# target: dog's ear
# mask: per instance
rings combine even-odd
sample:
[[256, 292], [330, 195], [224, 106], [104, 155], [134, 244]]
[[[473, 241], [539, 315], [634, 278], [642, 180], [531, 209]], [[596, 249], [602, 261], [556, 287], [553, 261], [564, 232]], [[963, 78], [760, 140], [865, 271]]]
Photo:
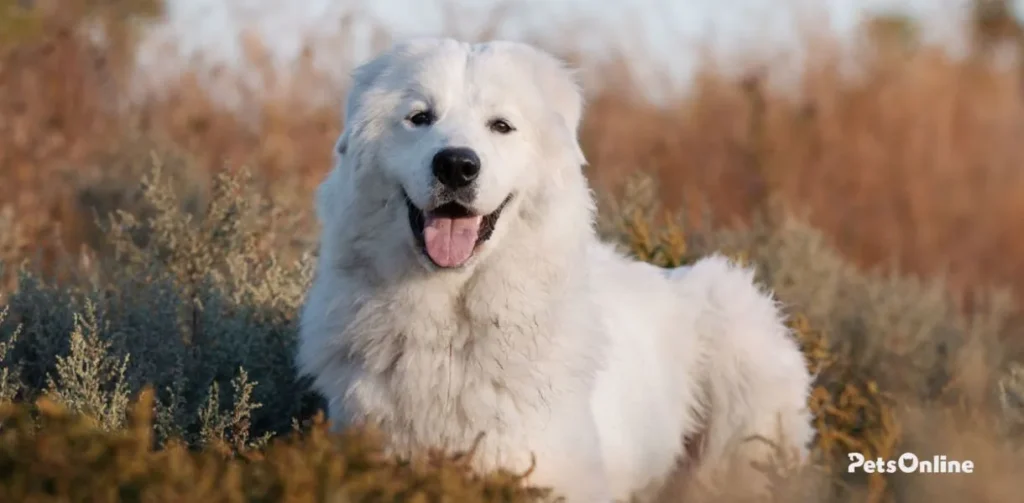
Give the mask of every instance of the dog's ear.
[[577, 71], [573, 69], [564, 61], [549, 53], [542, 50], [530, 47], [534, 78], [540, 90], [564, 128], [562, 132], [565, 136], [564, 140], [574, 146], [576, 159], [581, 166], [587, 164], [586, 160], [578, 141], [578, 132], [584, 108], [584, 101], [581, 86], [578, 80]]
[[339, 157], [344, 156], [348, 149], [348, 131], [345, 127], [337, 140], [334, 145], [334, 154]]
[[351, 73], [352, 84], [346, 100], [344, 110], [347, 122], [356, 117], [360, 106], [366, 93], [373, 88], [374, 83], [387, 69], [392, 59], [392, 51], [385, 52], [358, 66]]
[[335, 155], [342, 156], [347, 153], [353, 129], [358, 127], [359, 111], [365, 95], [372, 87], [374, 83], [386, 69], [389, 61], [390, 51], [378, 56], [356, 67], [351, 74], [351, 86], [346, 98], [343, 109], [344, 121], [343, 131], [334, 145]]
[[351, 74], [351, 85], [343, 109], [344, 120], [343, 129], [334, 145], [334, 165], [326, 177], [316, 189], [315, 208], [318, 218], [323, 222], [330, 221], [337, 209], [337, 203], [342, 184], [349, 179], [349, 165], [358, 161], [354, 158], [347, 156], [354, 131], [365, 126], [365, 119], [360, 116], [360, 108], [366, 94], [388, 66], [388, 53], [384, 53], [356, 67]]
[[368, 119], [381, 110], [365, 109], [371, 106], [385, 109], [393, 105], [389, 100], [371, 99], [368, 95], [374, 92], [379, 86], [377, 85], [395, 65], [399, 61], [412, 59], [443, 44], [457, 44], [455, 40], [433, 37], [417, 37], [401, 41], [355, 68], [351, 73], [351, 85], [344, 106], [344, 129], [333, 149], [337, 155], [343, 155], [347, 153], [351, 139], [367, 124]]
[[315, 209], [317, 217], [321, 223], [330, 222], [336, 213], [340, 194], [339, 193], [343, 177], [342, 171], [337, 163], [342, 162], [338, 159], [334, 168], [329, 171], [326, 178], [320, 183], [315, 192]]

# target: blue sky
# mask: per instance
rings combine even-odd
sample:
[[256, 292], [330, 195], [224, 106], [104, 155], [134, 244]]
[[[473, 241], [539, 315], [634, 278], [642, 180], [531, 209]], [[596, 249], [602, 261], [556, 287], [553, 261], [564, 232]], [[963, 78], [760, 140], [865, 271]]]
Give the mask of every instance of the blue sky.
[[[958, 23], [966, 17], [969, 0], [514, 0], [506, 2], [505, 22], [498, 27], [497, 37], [518, 39], [527, 38], [557, 42], [572, 30], [572, 39], [592, 57], [599, 58], [610, 49], [624, 49], [630, 54], [643, 54], [646, 60], [637, 62], [637, 69], [671, 77], [676, 82], [685, 82], [695, 65], [697, 45], [703, 43], [725, 57], [751, 53], [796, 50], [794, 26], [801, 14], [842, 34], [849, 34], [865, 13], [889, 11], [908, 13], [921, 20], [926, 38], [955, 44]], [[173, 70], [177, 61], [196, 58], [233, 67], [240, 60], [239, 35], [244, 28], [257, 36], [281, 65], [293, 60], [307, 41], [313, 38], [319, 66], [342, 79], [348, 69], [339, 62], [368, 56], [371, 30], [358, 24], [343, 32], [338, 23], [347, 13], [384, 27], [398, 37], [441, 33], [444, 26], [444, 10], [438, 6], [447, 3], [452, 22], [471, 32], [499, 2], [489, 0], [168, 0], [168, 20], [152, 30], [140, 58], [152, 69]], [[179, 59], [171, 61], [153, 49], [166, 40], [176, 41]], [[1024, 0], [1015, 0], [1019, 11], [1024, 11]]]

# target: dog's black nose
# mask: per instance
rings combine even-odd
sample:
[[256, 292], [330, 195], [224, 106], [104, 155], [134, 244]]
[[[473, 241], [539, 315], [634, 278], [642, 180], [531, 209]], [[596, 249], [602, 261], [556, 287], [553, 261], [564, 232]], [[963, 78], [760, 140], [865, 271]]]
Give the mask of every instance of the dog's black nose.
[[440, 183], [452, 189], [456, 189], [466, 187], [476, 179], [480, 171], [481, 162], [477, 154], [469, 148], [445, 148], [436, 153], [432, 161], [432, 169], [434, 175]]

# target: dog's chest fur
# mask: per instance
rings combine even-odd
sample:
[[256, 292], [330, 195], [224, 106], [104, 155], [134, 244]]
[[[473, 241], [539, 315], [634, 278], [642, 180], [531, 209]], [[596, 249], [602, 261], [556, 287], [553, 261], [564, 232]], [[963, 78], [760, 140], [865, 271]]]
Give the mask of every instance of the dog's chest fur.
[[[572, 297], [560, 292], [553, 294], [553, 285], [544, 278], [482, 274], [455, 290], [436, 280], [378, 292], [355, 308], [343, 333], [350, 351], [348, 392], [341, 415], [357, 422], [366, 421], [382, 428], [396, 450], [407, 451], [425, 448], [468, 449], [480, 433], [487, 433], [480, 447], [530, 444], [532, 430], [542, 430], [552, 406], [567, 394], [587, 393], [593, 372], [588, 355], [567, 351], [564, 338], [576, 335], [558, 332], [560, 326], [580, 326], [574, 315], [585, 316], [584, 309], [565, 306]], [[483, 452], [487, 464], [522, 463], [523, 452]], [[522, 291], [542, 292], [537, 295], [520, 295]], [[555, 389], [551, 383], [559, 382], [562, 389]]]

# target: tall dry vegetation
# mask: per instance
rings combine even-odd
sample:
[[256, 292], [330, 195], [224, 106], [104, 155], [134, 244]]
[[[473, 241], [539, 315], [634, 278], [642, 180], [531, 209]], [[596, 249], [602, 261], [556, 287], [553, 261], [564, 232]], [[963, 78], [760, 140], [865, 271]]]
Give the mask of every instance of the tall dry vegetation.
[[[70, 499], [111, 496], [154, 501], [211, 498], [261, 500], [336, 494], [378, 502], [406, 498], [510, 501], [527, 496], [513, 475], [477, 480], [458, 458], [435, 457], [423, 465], [383, 459], [369, 438], [328, 439], [316, 425], [303, 438], [282, 440], [320, 406], [290, 368], [296, 311], [309, 275], [314, 237], [308, 196], [328, 165], [342, 93], [322, 109], [298, 106], [311, 88], [298, 87], [267, 100], [249, 93], [245, 115], [230, 114], [203, 92], [198, 75], [185, 75], [160, 96], [129, 104], [127, 63], [137, 34], [126, 19], [144, 20], [153, 12], [134, 2], [41, 2], [30, 12], [18, 0], [0, 0], [0, 260], [8, 265], [0, 328], [0, 399], [27, 403], [48, 395], [37, 407], [0, 410], [0, 489], [8, 500], [61, 492]], [[760, 74], [731, 79], [708, 65], [691, 93], [661, 108], [643, 102], [627, 77], [594, 96], [581, 134], [593, 179], [606, 195], [624, 189], [603, 208], [602, 231], [643, 259], [667, 266], [719, 249], [751, 263], [789, 309], [812, 370], [819, 376], [810, 403], [818, 429], [813, 470], [780, 482], [777, 501], [1009, 500], [1024, 458], [1018, 437], [1024, 428], [1024, 373], [1017, 302], [988, 287], [995, 281], [1024, 294], [1024, 239], [1015, 231], [1024, 215], [1024, 152], [1014, 144], [1024, 124], [1020, 65], [992, 65], [992, 48], [1020, 45], [1020, 31], [997, 2], [984, 1], [976, 25], [976, 52], [961, 60], [918, 44], [912, 23], [886, 18], [869, 25], [855, 55], [859, 70], [851, 80], [837, 61], [840, 49], [826, 38], [817, 39], [797, 95], [774, 91]], [[849, 476], [840, 472], [849, 450], [887, 458], [905, 451], [973, 459], [985, 469], [973, 477]], [[325, 89], [307, 54], [292, 80]], [[107, 26], [112, 35], [103, 46], [89, 41], [84, 26]], [[130, 418], [130, 403], [148, 385], [153, 404]], [[249, 39], [248, 54], [256, 67], [267, 64], [263, 48]], [[201, 473], [223, 473], [223, 478], [189, 485]], [[683, 209], [678, 219], [662, 220], [665, 209]], [[900, 272], [866, 272], [881, 264]], [[189, 453], [180, 441], [206, 450]]]
[[[595, 179], [608, 186], [636, 169], [660, 175], [663, 195], [670, 204], [684, 199], [706, 203], [721, 222], [746, 219], [769, 191], [781, 197], [792, 207], [803, 211], [848, 255], [864, 265], [888, 264], [891, 259], [908, 272], [931, 274], [947, 272], [954, 287], [988, 286], [993, 281], [1024, 289], [1023, 241], [1015, 225], [1024, 210], [1022, 152], [1017, 146], [1024, 118], [1020, 67], [985, 65], [982, 54], [956, 60], [936, 48], [916, 47], [912, 35], [892, 37], [894, 23], [881, 23], [858, 49], [859, 78], [845, 79], [836, 44], [817, 38], [796, 98], [768, 89], [756, 74], [740, 80], [721, 75], [708, 63], [692, 92], [659, 109], [642, 101], [627, 78], [601, 92], [590, 102], [583, 134]], [[6, 37], [0, 69], [2, 108], [0, 163], [5, 203], [13, 204], [19, 218], [64, 223], [66, 244], [78, 243], [81, 212], [74, 194], [60, 191], [81, 182], [124, 144], [126, 131], [170, 142], [189, 152], [204, 169], [252, 165], [266, 178], [307, 191], [327, 166], [329, 150], [322, 148], [338, 132], [340, 89], [333, 104], [309, 110], [295, 105], [304, 96], [324, 90], [324, 79], [306, 59], [294, 66], [300, 86], [268, 102], [249, 92], [243, 117], [222, 110], [201, 90], [198, 76], [186, 74], [160, 98], [134, 105], [127, 113], [115, 114], [111, 102], [123, 81], [129, 34], [116, 39], [104, 50], [86, 44], [74, 32], [82, 10], [59, 9], [35, 23], [44, 26]], [[1004, 16], [985, 14], [977, 25], [990, 37], [1019, 37]], [[247, 55], [255, 66], [266, 65], [265, 48], [246, 38]], [[92, 15], [120, 17], [120, 9], [108, 8]], [[20, 2], [5, 0], [8, 13]], [[629, 72], [622, 62], [614, 74]]]

